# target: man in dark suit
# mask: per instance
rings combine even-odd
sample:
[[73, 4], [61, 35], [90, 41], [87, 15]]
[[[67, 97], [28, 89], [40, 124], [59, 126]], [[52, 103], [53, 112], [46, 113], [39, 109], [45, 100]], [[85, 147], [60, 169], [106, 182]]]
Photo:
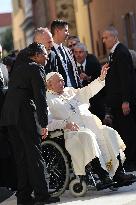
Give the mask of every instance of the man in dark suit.
[[[44, 169], [44, 161], [42, 157], [41, 148], [41, 135], [43, 140], [45, 139], [48, 131], [47, 126], [48, 122], [47, 105], [45, 97], [45, 74], [43, 66], [47, 60], [48, 56], [45, 47], [41, 44], [33, 43], [26, 48], [26, 52], [28, 57], [26, 62], [22, 63], [14, 68], [11, 75], [8, 90], [3, 107], [1, 115], [1, 124], [8, 127], [9, 135], [9, 140], [11, 144], [14, 154], [17, 167], [18, 184], [17, 185], [17, 204], [20, 205], [31, 204], [33, 201], [31, 195], [34, 189], [35, 200], [37, 204], [44, 203], [49, 203], [58, 201], [59, 199], [55, 199], [50, 198], [45, 178]], [[35, 111], [34, 106], [36, 107], [36, 112], [41, 129], [41, 133], [39, 135], [37, 130], [36, 123]], [[36, 104], [32, 106], [32, 102]]]
[[117, 30], [113, 27], [109, 28], [103, 32], [103, 43], [105, 44], [106, 48], [110, 50], [110, 55], [109, 64], [110, 68], [108, 73], [106, 77], [106, 101], [107, 107], [109, 107], [111, 111], [111, 115], [113, 116], [113, 128], [117, 130], [121, 136], [125, 143], [127, 147], [126, 150], [126, 155], [127, 159], [126, 168], [130, 170], [136, 168], [136, 158], [135, 160], [136, 152], [136, 120], [135, 122], [136, 113], [134, 107], [135, 107], [134, 102], [135, 94], [133, 91], [135, 90], [134, 83], [134, 72], [131, 55], [128, 50], [123, 44], [118, 41], [118, 34]]
[[80, 87], [80, 82], [78, 74], [77, 69], [73, 56], [71, 53], [70, 49], [69, 49], [62, 44], [67, 38], [69, 34], [68, 29], [68, 24], [66, 21], [60, 20], [54, 20], [51, 25], [51, 34], [52, 32], [54, 42], [53, 45], [52, 50], [56, 53], [58, 71], [63, 77], [65, 82], [65, 86], [77, 88]]
[[[101, 71], [101, 66], [99, 62], [96, 57], [92, 54], [88, 54], [86, 46], [83, 43], [79, 43], [74, 46], [74, 54], [78, 70], [78, 71], [82, 85], [83, 87], [87, 85], [99, 76]], [[90, 100], [90, 108], [89, 108], [92, 113], [96, 115], [102, 120], [103, 120], [104, 116], [104, 96], [103, 98], [104, 93], [104, 89], [102, 89], [99, 93], [92, 98]]]

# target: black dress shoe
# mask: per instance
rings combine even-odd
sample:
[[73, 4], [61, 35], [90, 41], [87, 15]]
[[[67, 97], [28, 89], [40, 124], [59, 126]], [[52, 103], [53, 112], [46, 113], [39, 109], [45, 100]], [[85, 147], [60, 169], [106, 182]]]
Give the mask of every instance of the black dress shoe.
[[111, 177], [107, 177], [103, 179], [102, 179], [100, 183], [99, 184], [98, 182], [96, 186], [97, 190], [101, 190], [106, 189], [115, 185], [117, 183], [110, 178]]
[[49, 199], [45, 199], [38, 201], [35, 202], [34, 205], [40, 205], [49, 204], [53, 203], [60, 202], [60, 198], [58, 197], [49, 197]]
[[35, 199], [31, 196], [23, 198], [18, 197], [17, 200], [17, 205], [34, 205], [35, 201]]
[[135, 182], [136, 182], [136, 176], [133, 174], [126, 174], [122, 172], [121, 173], [115, 174], [115, 177], [114, 175], [113, 180], [117, 182], [116, 186], [126, 186], [130, 185]]
[[129, 164], [131, 165], [127, 165], [124, 167], [126, 172], [131, 172], [136, 171], [136, 165], [135, 165]]

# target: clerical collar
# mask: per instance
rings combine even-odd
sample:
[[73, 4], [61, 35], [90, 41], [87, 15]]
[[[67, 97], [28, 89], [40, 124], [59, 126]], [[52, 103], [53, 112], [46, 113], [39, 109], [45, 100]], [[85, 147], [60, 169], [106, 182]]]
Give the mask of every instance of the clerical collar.
[[118, 40], [116, 44], [114, 44], [114, 45], [110, 51], [110, 53], [114, 53], [115, 50], [117, 46], [120, 42]]

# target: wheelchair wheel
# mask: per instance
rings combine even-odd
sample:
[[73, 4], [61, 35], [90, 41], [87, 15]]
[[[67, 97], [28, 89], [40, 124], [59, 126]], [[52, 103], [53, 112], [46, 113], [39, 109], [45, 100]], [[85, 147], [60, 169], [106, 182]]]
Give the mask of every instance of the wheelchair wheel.
[[87, 191], [87, 186], [85, 181], [80, 182], [80, 179], [75, 179], [71, 181], [69, 185], [69, 189], [71, 193], [74, 197], [80, 197], [84, 196]]
[[67, 157], [63, 150], [57, 143], [50, 140], [48, 140], [44, 142], [43, 141], [42, 146], [43, 156], [45, 160], [46, 166], [46, 172], [48, 173], [45, 173], [49, 192], [53, 196], [59, 196], [65, 191], [68, 186], [69, 182], [69, 177], [70, 173], [69, 169], [69, 165]]

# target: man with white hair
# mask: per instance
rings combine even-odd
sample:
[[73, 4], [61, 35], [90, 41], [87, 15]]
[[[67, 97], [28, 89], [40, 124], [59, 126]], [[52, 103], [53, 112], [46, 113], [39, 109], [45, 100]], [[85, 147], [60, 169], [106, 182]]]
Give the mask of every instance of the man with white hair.
[[[103, 88], [105, 84], [105, 77], [109, 68], [107, 63], [102, 68], [100, 77], [95, 80], [85, 87], [80, 89], [76, 89], [68, 87], [64, 87], [64, 80], [62, 76], [58, 73], [54, 72], [49, 73], [46, 77], [47, 89], [47, 100], [49, 108], [53, 118], [60, 121], [62, 126], [64, 130], [65, 146], [71, 156], [74, 170], [76, 175], [85, 175], [85, 166], [89, 163], [94, 161], [93, 165], [97, 165], [97, 169], [95, 169], [101, 180], [103, 182], [107, 173], [120, 183], [124, 184], [129, 181], [131, 183], [136, 180], [135, 176], [131, 175], [126, 175], [121, 171], [122, 167], [121, 162], [119, 166], [119, 161], [117, 158], [119, 155], [123, 164], [124, 158], [125, 160], [123, 152], [125, 149], [125, 145], [117, 132], [113, 129], [102, 125], [101, 121], [94, 115], [88, 110], [89, 99]], [[124, 182], [124, 177], [126, 177]], [[101, 170], [101, 172], [98, 171]]]
[[[45, 47], [48, 53], [48, 58], [47, 63], [44, 67], [45, 71], [46, 74], [52, 71], [56, 71], [56, 72], [58, 71], [56, 55], [55, 54], [51, 49], [53, 45], [51, 44], [53, 44], [53, 40], [52, 35], [48, 28], [40, 27], [36, 29], [34, 33], [34, 42], [43, 44]], [[15, 65], [15, 67], [22, 63], [28, 59], [27, 55], [26, 48], [22, 50], [21, 50], [17, 57], [14, 67]]]
[[80, 78], [81, 82], [82, 80], [82, 85], [85, 86], [92, 81], [97, 78], [100, 74], [101, 67], [99, 62], [96, 57], [92, 54], [88, 54], [87, 48], [86, 48], [85, 44], [81, 43], [77, 43], [74, 47], [74, 54], [78, 70]]
[[106, 92], [106, 104], [109, 109], [110, 107], [113, 123], [113, 128], [117, 130], [123, 139], [127, 147], [125, 153], [127, 158], [126, 163], [126, 167], [128, 171], [132, 171], [136, 170], [136, 136], [135, 138], [136, 132], [136, 122], [135, 95], [135, 82], [134, 77], [135, 73], [134, 72], [131, 54], [128, 50], [123, 44], [119, 42], [118, 37], [118, 31], [113, 27], [108, 27], [103, 33], [103, 42], [108, 50], [110, 51], [109, 62], [110, 69], [106, 77], [106, 84], [105, 88]]

